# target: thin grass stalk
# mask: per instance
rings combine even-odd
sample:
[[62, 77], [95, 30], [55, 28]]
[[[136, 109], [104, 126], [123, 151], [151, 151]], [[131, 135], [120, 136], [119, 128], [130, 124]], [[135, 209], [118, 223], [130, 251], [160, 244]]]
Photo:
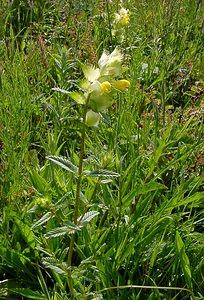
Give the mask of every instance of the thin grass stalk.
[[165, 112], [166, 96], [166, 85], [165, 78], [162, 82], [161, 88], [161, 92], [162, 106], [162, 115], [163, 129], [165, 126]]
[[142, 289], [165, 290], [178, 290], [179, 292], [184, 291], [190, 294], [193, 300], [195, 299], [194, 295], [192, 291], [186, 288], [163, 286], [155, 286], [137, 285], [126, 285], [122, 286], [114, 286], [105, 288], [97, 292], [99, 293], [103, 293], [107, 291], [118, 289]]
[[108, 0], [106, 6], [107, 10], [108, 24], [110, 35], [111, 46], [112, 44], [113, 46], [113, 41], [112, 30], [110, 14], [109, 2]]

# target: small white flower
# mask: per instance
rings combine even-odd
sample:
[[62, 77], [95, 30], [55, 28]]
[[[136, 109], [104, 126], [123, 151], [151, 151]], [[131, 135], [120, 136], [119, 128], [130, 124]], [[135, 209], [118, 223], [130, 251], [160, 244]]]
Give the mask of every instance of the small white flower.
[[147, 63], [143, 63], [142, 66], [142, 71], [146, 70], [148, 68], [148, 64]]
[[157, 75], [159, 72], [159, 67], [155, 67], [153, 71], [153, 73]]

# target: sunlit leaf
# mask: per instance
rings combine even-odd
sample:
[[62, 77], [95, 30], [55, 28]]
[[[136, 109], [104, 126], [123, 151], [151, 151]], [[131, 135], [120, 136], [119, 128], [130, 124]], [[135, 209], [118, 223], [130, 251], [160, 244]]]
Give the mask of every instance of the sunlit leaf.
[[86, 78], [85, 80], [83, 80], [79, 82], [79, 86], [82, 90], [87, 91], [89, 90], [87, 89], [89, 89], [91, 84], [90, 83]]
[[68, 225], [67, 225], [60, 227], [55, 228], [51, 230], [44, 235], [46, 239], [54, 238], [68, 234], [73, 234], [76, 232], [74, 231], [80, 230], [80, 227], [76, 226], [74, 223], [70, 222], [69, 221]]
[[46, 257], [48, 258], [43, 258], [43, 260], [42, 264], [43, 264], [45, 268], [48, 268], [61, 275], [67, 275], [67, 267], [66, 263], [63, 264], [56, 259], [51, 257]]
[[59, 88], [52, 88], [52, 90], [60, 92], [65, 94], [69, 94], [70, 92], [66, 90]]

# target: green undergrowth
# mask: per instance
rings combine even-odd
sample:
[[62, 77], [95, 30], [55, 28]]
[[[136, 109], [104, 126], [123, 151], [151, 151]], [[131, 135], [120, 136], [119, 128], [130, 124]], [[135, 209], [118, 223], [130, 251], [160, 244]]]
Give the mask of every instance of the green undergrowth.
[[[0, 5], [0, 115], [0, 299], [47, 299], [51, 300], [80, 299], [204, 299], [204, 237], [203, 233], [204, 211], [204, 175], [203, 171], [204, 139], [203, 111], [204, 107], [203, 44], [204, 36], [203, 21], [204, 1], [95, 1], [3, 1]], [[101, 121], [97, 127], [90, 127], [82, 122], [83, 106], [73, 100], [73, 91], [81, 91], [79, 87], [83, 74], [83, 65], [96, 65], [104, 50], [110, 53], [117, 47], [122, 51], [124, 69], [122, 78], [126, 78], [131, 84], [127, 92], [115, 92], [112, 104], [107, 110], [101, 112]], [[120, 27], [115, 22], [115, 13], [119, 13], [121, 6], [127, 10], [129, 23]], [[76, 199], [79, 200], [76, 219]], [[84, 144], [80, 142], [84, 134]], [[83, 170], [79, 172], [80, 162]]]

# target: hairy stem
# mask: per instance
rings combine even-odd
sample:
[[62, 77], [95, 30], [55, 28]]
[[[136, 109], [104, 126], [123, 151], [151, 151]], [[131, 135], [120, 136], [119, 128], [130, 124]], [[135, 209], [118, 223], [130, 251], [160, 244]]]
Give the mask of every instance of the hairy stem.
[[[85, 125], [84, 125], [82, 131], [80, 145], [79, 165], [78, 172], [77, 182], [76, 189], [75, 199], [74, 218], [74, 224], [77, 225], [78, 214], [79, 206], [80, 195], [81, 187], [82, 176], [83, 170], [83, 163], [84, 151], [85, 139], [86, 129]], [[74, 247], [76, 233], [74, 233], [71, 238], [70, 245], [68, 253], [68, 257], [67, 262], [69, 271], [68, 276], [68, 284], [70, 291], [71, 297], [74, 297], [74, 292], [73, 283], [71, 275], [71, 271], [72, 259]], [[84, 123], [85, 124], [87, 109], [87, 104], [84, 108], [83, 117], [83, 125]]]

